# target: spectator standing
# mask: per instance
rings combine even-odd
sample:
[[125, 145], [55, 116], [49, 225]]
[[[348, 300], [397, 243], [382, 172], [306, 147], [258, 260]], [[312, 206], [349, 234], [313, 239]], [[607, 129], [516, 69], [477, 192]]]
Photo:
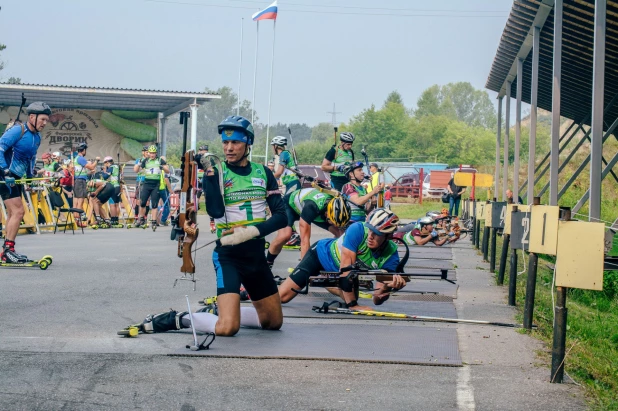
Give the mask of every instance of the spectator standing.
[[465, 187], [460, 187], [455, 184], [454, 179], [454, 173], [451, 173], [451, 178], [448, 183], [447, 190], [449, 194], [449, 215], [458, 216], [461, 199], [461, 195], [465, 192]]

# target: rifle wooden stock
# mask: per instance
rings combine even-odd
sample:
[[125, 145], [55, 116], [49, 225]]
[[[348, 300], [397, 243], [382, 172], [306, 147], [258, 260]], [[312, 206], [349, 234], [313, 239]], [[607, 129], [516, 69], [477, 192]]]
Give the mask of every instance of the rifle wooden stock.
[[178, 238], [178, 256], [182, 258], [183, 262], [180, 271], [184, 273], [195, 274], [195, 265], [191, 253], [192, 247], [199, 235], [199, 230], [197, 227], [197, 218], [196, 205], [193, 201], [193, 192], [196, 188], [195, 184], [197, 177], [197, 164], [194, 160], [194, 152], [191, 150], [185, 153], [182, 159], [182, 170], [181, 174], [182, 182], [178, 220], [178, 227], [182, 229], [182, 233]]

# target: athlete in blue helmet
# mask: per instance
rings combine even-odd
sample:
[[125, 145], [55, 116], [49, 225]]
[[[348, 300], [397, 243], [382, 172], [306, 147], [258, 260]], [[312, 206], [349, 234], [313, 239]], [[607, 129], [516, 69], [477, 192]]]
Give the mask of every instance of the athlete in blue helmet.
[[[277, 286], [264, 256], [265, 236], [286, 226], [287, 219], [277, 182], [271, 170], [263, 165], [247, 161], [254, 138], [254, 132], [251, 123], [242, 116], [230, 116], [217, 127], [222, 139], [225, 160], [221, 170], [214, 169], [208, 157], [202, 157], [200, 161], [204, 169], [203, 188], [207, 201], [206, 206], [208, 214], [215, 218], [218, 240], [212, 258], [216, 272], [217, 286], [217, 314], [204, 312], [193, 313], [193, 321], [197, 332], [214, 332], [218, 335], [231, 336], [237, 333], [240, 326], [255, 327], [277, 331], [282, 326], [283, 316]], [[141, 327], [144, 332], [160, 332], [190, 327], [190, 320], [186, 313], [171, 311], [147, 317]], [[254, 307], [240, 307], [240, 289], [242, 283], [251, 297]], [[219, 172], [223, 173], [223, 197], [219, 183]], [[271, 218], [266, 219], [266, 207], [270, 208]]]
[[5, 132], [0, 139], [0, 178], [4, 181], [0, 186], [0, 195], [6, 208], [7, 215], [5, 240], [2, 252], [2, 261], [12, 263], [20, 263], [29, 261], [26, 257], [15, 252], [15, 239], [25, 212], [21, 197], [24, 189], [22, 184], [16, 184], [16, 179], [33, 177], [37, 151], [41, 142], [40, 132], [45, 128], [51, 114], [50, 106], [42, 102], [36, 102], [29, 105], [26, 110], [28, 117], [26, 124], [16, 124]]

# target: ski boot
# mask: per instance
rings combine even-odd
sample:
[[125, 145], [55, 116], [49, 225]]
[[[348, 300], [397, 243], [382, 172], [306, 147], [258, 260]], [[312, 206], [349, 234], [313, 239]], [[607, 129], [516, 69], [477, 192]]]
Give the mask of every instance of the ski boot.
[[136, 218], [133, 225], [128, 226], [127, 228], [145, 228], [146, 223], [144, 217], [138, 217], [140, 218]]
[[283, 249], [294, 250], [299, 250], [300, 248], [301, 243], [300, 236], [298, 233], [293, 233], [290, 239], [283, 247]]
[[150, 221], [150, 225], [151, 227], [153, 232], [155, 232], [157, 227], [159, 226], [158, 222], [156, 220], [152, 220]]
[[0, 259], [0, 267], [7, 267], [22, 268], [33, 267], [37, 267], [42, 270], [46, 270], [48, 266], [52, 264], [52, 256], [45, 256], [38, 260], [31, 260], [26, 256], [15, 252], [14, 246], [14, 242], [6, 241]]
[[178, 330], [190, 327], [183, 326], [181, 320], [184, 315], [188, 314], [188, 312], [178, 312], [174, 310], [170, 310], [170, 311], [154, 315], [148, 315], [141, 324], [137, 324], [131, 325], [122, 330], [117, 332], [118, 335], [129, 337], [135, 337], [140, 333], [158, 333], [173, 330]]
[[210, 222], [210, 229], [211, 233], [215, 233], [216, 231], [216, 226], [214, 220], [211, 219]]

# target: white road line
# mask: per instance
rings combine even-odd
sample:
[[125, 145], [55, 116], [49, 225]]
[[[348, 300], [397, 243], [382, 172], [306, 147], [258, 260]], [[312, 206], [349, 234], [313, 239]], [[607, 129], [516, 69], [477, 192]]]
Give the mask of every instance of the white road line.
[[458, 409], [468, 411], [477, 409], [475, 407], [474, 394], [473, 389], [470, 383], [470, 366], [465, 365], [459, 369], [457, 384], [457, 399]]

